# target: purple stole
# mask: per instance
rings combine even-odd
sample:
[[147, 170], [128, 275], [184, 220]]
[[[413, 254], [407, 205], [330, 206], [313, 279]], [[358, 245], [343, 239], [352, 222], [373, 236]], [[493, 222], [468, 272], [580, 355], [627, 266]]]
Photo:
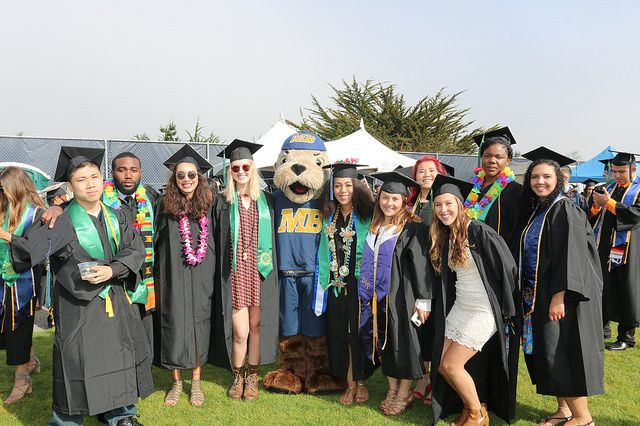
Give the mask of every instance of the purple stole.
[[[359, 289], [359, 296], [361, 305], [359, 327], [361, 343], [367, 358], [375, 362], [375, 353], [383, 350], [386, 342], [387, 328], [387, 313], [388, 303], [387, 296], [389, 291], [391, 272], [394, 256], [395, 245], [399, 235], [392, 232], [397, 228], [385, 229], [381, 227], [377, 235], [370, 232], [367, 235], [363, 250], [362, 265], [360, 270]], [[384, 318], [383, 328], [379, 326], [378, 318]]]

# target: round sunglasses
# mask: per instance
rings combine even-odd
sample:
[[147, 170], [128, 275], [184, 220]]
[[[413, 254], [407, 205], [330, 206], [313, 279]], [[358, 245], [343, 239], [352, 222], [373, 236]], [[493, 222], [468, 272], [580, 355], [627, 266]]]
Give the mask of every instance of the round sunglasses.
[[186, 178], [184, 177], [187, 177], [192, 180], [194, 180], [197, 176], [197, 172], [193, 171], [188, 171], [186, 174], [184, 171], [180, 171], [176, 173], [176, 176], [178, 180], [182, 180]]
[[251, 168], [252, 167], [248, 164], [243, 164], [242, 166], [234, 165], [236, 166], [231, 166], [231, 168], [232, 172], [237, 173], [241, 170], [240, 169], [241, 167], [244, 172], [248, 172]]

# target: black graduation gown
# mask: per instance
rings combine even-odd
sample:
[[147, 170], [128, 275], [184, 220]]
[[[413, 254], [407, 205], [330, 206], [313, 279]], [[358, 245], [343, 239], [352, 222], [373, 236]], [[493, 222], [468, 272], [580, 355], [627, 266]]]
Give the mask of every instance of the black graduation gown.
[[[426, 362], [431, 360], [433, 349], [434, 328], [432, 320], [430, 316], [425, 323], [418, 328], [418, 333], [423, 360]], [[422, 223], [426, 230], [427, 236], [427, 254], [430, 247], [429, 227], [432, 219], [432, 213], [429, 207], [430, 201], [423, 202], [415, 201], [419, 203], [416, 209], [415, 213], [422, 219]], [[434, 280], [440, 280], [434, 276], [436, 274], [430, 273]], [[431, 268], [430, 262], [428, 267]]]
[[[352, 377], [354, 381], [365, 380], [374, 372], [374, 366], [364, 354], [358, 332], [359, 324], [359, 305], [358, 284], [355, 278], [356, 260], [355, 262], [358, 234], [351, 239], [351, 256], [349, 264], [349, 275], [344, 278], [346, 285], [336, 297], [332, 286], [327, 291], [327, 300], [325, 317], [328, 355], [329, 359], [329, 371], [332, 376], [347, 379], [349, 366], [349, 356], [351, 352], [352, 368]], [[347, 222], [339, 212], [336, 224], [336, 231], [333, 236], [336, 246], [337, 259], [339, 267], [343, 265], [344, 255], [342, 238], [339, 234], [341, 229], [348, 226], [348, 215]], [[366, 238], [365, 234], [359, 238]]]
[[[151, 312], [147, 313], [144, 305], [138, 304], [149, 347], [151, 353], [153, 353], [154, 344], [153, 341], [153, 325], [155, 314], [155, 312]], [[121, 210], [129, 224], [133, 226], [138, 211], [137, 204], [135, 201], [135, 195], [132, 195], [133, 199], [133, 205], [128, 207], [127, 203], [121, 202]], [[157, 214], [157, 207], [160, 196], [158, 192], [150, 186], [144, 185], [146, 192], [146, 194], [151, 202], [152, 210], [153, 208], [154, 218]]]
[[137, 403], [138, 397], [144, 398], [152, 393], [154, 388], [151, 372], [151, 362], [138, 309], [130, 303], [125, 295], [123, 283], [133, 284], [138, 281], [138, 273], [144, 260], [144, 250], [142, 241], [120, 212], [116, 212], [121, 236], [120, 250], [115, 256], [111, 255], [105, 221], [101, 212], [98, 218], [89, 215], [99, 233], [105, 255], [105, 263], [121, 270], [119, 275], [122, 279], [113, 278], [107, 283], [111, 285], [110, 296], [115, 316], [110, 318], [105, 311], [105, 301], [99, 295], [105, 284], [93, 285], [81, 279], [78, 267], [79, 263], [92, 260], [80, 244], [67, 212], [58, 217], [54, 230], [49, 231], [47, 225], [38, 224], [40, 231], [32, 238], [14, 242], [30, 252], [32, 263], [38, 263], [44, 259], [49, 249], [47, 238], [52, 238], [50, 261], [55, 280], [52, 296], [56, 327], [53, 351], [53, 409], [62, 415], [94, 415]]
[[[168, 369], [191, 369], [196, 367], [196, 357], [203, 366], [208, 359], [210, 343], [212, 302], [216, 262], [215, 239], [215, 225], [212, 205], [207, 214], [209, 219], [208, 232], [208, 251], [202, 262], [195, 267], [185, 264], [183, 250], [178, 221], [164, 212], [162, 197], [158, 204], [155, 224], [154, 247], [155, 255], [154, 276], [156, 296], [156, 320], [154, 324], [154, 363]], [[200, 227], [197, 220], [191, 219], [190, 223], [193, 249], [197, 249]]]
[[[503, 189], [498, 198], [491, 206], [483, 222], [498, 232], [507, 244], [513, 257], [517, 261], [519, 241], [523, 225], [523, 219], [522, 185], [516, 181], [512, 181]], [[480, 200], [493, 185], [489, 185], [482, 189], [479, 198]]]
[[[431, 281], [428, 277], [426, 235], [424, 226], [420, 223], [412, 222], [405, 225], [396, 242], [393, 255], [388, 296], [388, 317], [386, 345], [381, 354], [381, 361], [383, 373], [388, 376], [401, 379], [421, 379], [425, 372], [419, 344], [417, 329], [410, 320], [417, 299], [431, 299]], [[384, 330], [384, 315], [378, 315], [379, 330]]]
[[[540, 251], [536, 291], [535, 309], [532, 315], [533, 345], [533, 355], [525, 355], [530, 376], [539, 394], [558, 396], [585, 396], [603, 393], [604, 346], [603, 342], [601, 302], [602, 286], [602, 274], [592, 229], [583, 210], [565, 197], [551, 207], [547, 214], [545, 226], [540, 238]], [[559, 321], [549, 321], [548, 313], [552, 295], [565, 290], [565, 317]]]
[[[516, 292], [517, 267], [504, 240], [492, 229], [480, 221], [472, 220], [468, 228], [468, 240], [471, 254], [476, 264], [488, 296], [494, 315], [497, 331], [484, 346], [465, 366], [473, 378], [481, 401], [486, 402], [492, 411], [507, 422], [515, 417], [515, 406], [519, 341], [519, 333], [509, 333], [509, 348], [507, 352], [503, 317], [515, 318], [520, 315], [520, 300]], [[435, 424], [439, 420], [459, 411], [462, 407], [460, 398], [438, 372], [444, 342], [445, 320], [455, 301], [455, 273], [448, 268], [448, 242], [442, 255], [442, 269], [441, 284], [434, 293], [432, 312], [435, 332], [431, 371], [433, 388], [432, 395], [432, 407]], [[514, 324], [520, 323], [515, 319]]]
[[[230, 218], [229, 213], [230, 205], [221, 193], [217, 198], [215, 211], [216, 227], [216, 247], [221, 255], [217, 256], [212, 321], [212, 336], [210, 341], [209, 362], [220, 367], [230, 369], [233, 337], [232, 330], [231, 260]], [[273, 231], [272, 236], [272, 255], [273, 269], [265, 281], [261, 276], [260, 299], [260, 364], [273, 364], [277, 359], [279, 328], [279, 291], [275, 236]], [[270, 194], [265, 193], [271, 217], [273, 222], [273, 206]]]
[[[615, 321], [630, 327], [640, 327], [640, 196], [634, 205], [628, 206], [621, 203], [625, 188], [616, 188], [610, 196], [617, 202], [615, 215], [608, 211], [605, 212], [600, 232], [598, 249], [603, 275], [603, 315], [605, 320]], [[628, 250], [628, 260], [626, 264], [609, 270], [609, 255], [611, 247], [611, 238], [614, 227], [618, 231], [630, 231], [631, 235]]]

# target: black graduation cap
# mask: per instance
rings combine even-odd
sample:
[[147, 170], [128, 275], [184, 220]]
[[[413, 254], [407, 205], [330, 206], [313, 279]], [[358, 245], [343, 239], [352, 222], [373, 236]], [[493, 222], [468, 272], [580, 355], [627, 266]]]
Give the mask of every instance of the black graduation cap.
[[187, 144], [185, 144], [179, 150], [163, 163], [166, 167], [170, 169], [180, 163], [187, 162], [192, 164], [199, 168], [202, 173], [205, 173], [211, 169], [212, 165], [204, 158], [199, 154], [197, 152], [194, 148]]
[[357, 167], [363, 167], [366, 165], [360, 164], [342, 162], [338, 162], [340, 163], [336, 163], [323, 166], [323, 169], [331, 169], [332, 177], [337, 178], [345, 178], [358, 179], [358, 172]]
[[395, 168], [394, 171], [401, 173], [410, 178], [413, 178], [413, 168], [412, 166], [406, 167], [399, 166]]
[[613, 157], [611, 158], [597, 160], [600, 162], [604, 165], [608, 167], [613, 159]]
[[73, 147], [67, 146], [62, 146], [60, 152], [55, 174], [54, 177], [54, 181], [61, 182], [68, 181], [69, 173], [81, 164], [88, 161], [94, 163], [101, 169], [101, 167], [104, 155], [104, 149], [100, 148]]
[[455, 196], [464, 202], [473, 188], [473, 184], [451, 177], [438, 174], [433, 183], [431, 190], [433, 192], [434, 198], [440, 195], [449, 193]]
[[67, 193], [67, 188], [65, 183], [56, 183], [42, 190], [41, 193], [46, 194], [46, 200], [50, 200], [58, 196], [66, 195]]
[[441, 162], [447, 173], [447, 175], [452, 177], [455, 176], [455, 168], [447, 164]]
[[635, 154], [626, 152], [614, 151], [610, 151], [617, 154], [610, 160], [612, 165], [620, 166], [631, 165], [635, 164], [636, 158], [635, 160], [635, 155], [640, 155], [640, 154]]
[[407, 193], [409, 187], [414, 187], [419, 188], [421, 185], [411, 178], [395, 170], [390, 172], [384, 172], [372, 173], [371, 176], [384, 182], [380, 190], [393, 194], [399, 194], [405, 196]]
[[587, 179], [582, 182], [585, 186], [595, 185], [594, 186], [598, 184], [599, 182], [595, 180], [591, 179]]
[[575, 162], [575, 160], [542, 146], [526, 153], [522, 155], [524, 157], [532, 161], [543, 159], [556, 161], [561, 167], [568, 165]]
[[262, 147], [262, 145], [253, 143], [238, 139], [234, 139], [230, 144], [225, 147], [225, 149], [218, 153], [217, 156], [223, 158], [228, 158], [231, 162], [245, 159], [253, 160], [253, 155], [256, 151]]
[[474, 142], [481, 148], [482, 143], [490, 141], [491, 139], [502, 138], [506, 139], [507, 142], [512, 145], [516, 144], [516, 141], [508, 127], [504, 127], [484, 133], [473, 136]]

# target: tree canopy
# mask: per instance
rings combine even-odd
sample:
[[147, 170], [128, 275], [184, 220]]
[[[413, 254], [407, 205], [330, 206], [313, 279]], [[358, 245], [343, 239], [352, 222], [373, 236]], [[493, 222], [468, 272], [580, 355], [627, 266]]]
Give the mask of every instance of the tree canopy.
[[448, 94], [442, 89], [432, 96], [424, 96], [414, 105], [409, 105], [393, 84], [368, 80], [363, 83], [358, 82], [354, 76], [352, 82], [342, 81], [342, 87], [330, 86], [333, 91], [329, 105], [324, 105], [312, 94], [312, 106], [301, 111], [302, 123], [290, 123], [301, 129], [306, 129], [318, 134], [326, 140], [333, 140], [348, 135], [359, 128], [360, 120], [363, 119], [367, 131], [390, 148], [399, 151], [463, 153], [475, 153], [477, 148], [472, 139], [472, 135], [482, 132], [482, 128], [472, 128], [473, 122], [467, 118], [469, 108], [458, 107], [458, 97], [462, 92]]

